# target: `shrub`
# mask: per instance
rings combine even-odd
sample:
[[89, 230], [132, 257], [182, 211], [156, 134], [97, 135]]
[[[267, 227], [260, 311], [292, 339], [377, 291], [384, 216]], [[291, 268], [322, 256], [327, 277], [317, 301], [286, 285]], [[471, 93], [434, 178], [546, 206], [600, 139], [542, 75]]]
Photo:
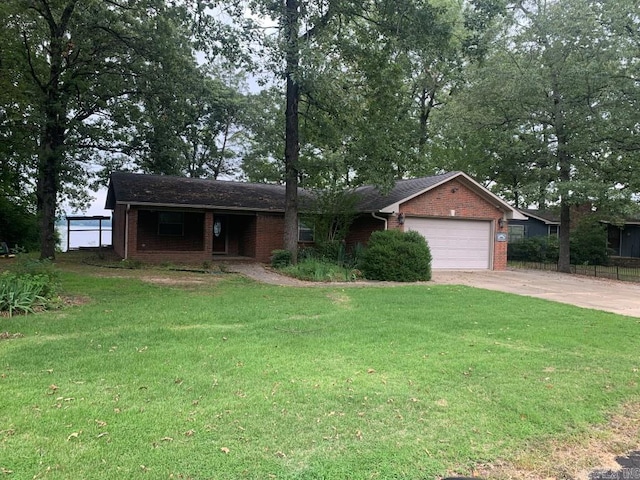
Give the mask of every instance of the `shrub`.
[[362, 255], [360, 263], [360, 269], [365, 277], [372, 280], [398, 281], [407, 282], [431, 280], [431, 254], [426, 239], [416, 232], [411, 231], [406, 233], [397, 230], [375, 231], [371, 236], [368, 244]]
[[271, 258], [271, 265], [275, 268], [282, 268], [292, 264], [292, 260], [291, 253], [287, 250], [273, 250]]
[[546, 263], [557, 263], [559, 254], [559, 245], [557, 236], [540, 236], [527, 238], [508, 244], [508, 260], [531, 262]]
[[607, 231], [605, 226], [597, 218], [591, 217], [583, 217], [577, 224], [575, 229], [571, 234], [570, 245], [571, 263], [576, 264], [606, 265], [608, 263], [609, 251], [607, 247]]

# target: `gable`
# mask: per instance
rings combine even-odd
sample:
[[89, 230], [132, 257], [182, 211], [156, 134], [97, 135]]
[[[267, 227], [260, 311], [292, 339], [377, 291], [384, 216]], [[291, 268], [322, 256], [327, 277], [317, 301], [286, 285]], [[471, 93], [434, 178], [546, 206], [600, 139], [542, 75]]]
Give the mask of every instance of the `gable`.
[[492, 219], [502, 216], [502, 210], [475, 191], [468, 187], [465, 182], [454, 179], [425, 192], [401, 204], [399, 209], [407, 215], [425, 215], [437, 217], [459, 217]]

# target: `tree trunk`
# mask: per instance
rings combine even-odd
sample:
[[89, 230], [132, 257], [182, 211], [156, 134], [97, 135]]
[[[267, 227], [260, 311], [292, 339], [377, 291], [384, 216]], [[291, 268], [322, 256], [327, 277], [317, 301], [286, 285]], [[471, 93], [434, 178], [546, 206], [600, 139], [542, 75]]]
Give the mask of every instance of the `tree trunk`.
[[558, 272], [571, 273], [570, 266], [570, 206], [563, 196], [561, 200], [560, 209], [559, 243], [559, 249]]
[[559, 250], [558, 271], [565, 273], [571, 273], [570, 266], [570, 212], [569, 183], [571, 179], [571, 157], [568, 151], [568, 141], [565, 123], [565, 113], [563, 109], [562, 97], [559, 90], [559, 84], [557, 80], [557, 76], [554, 71], [552, 78], [553, 83], [554, 121], [554, 126], [557, 142], [557, 157], [559, 172], [558, 177], [561, 190], [560, 216], [559, 239]]
[[40, 225], [40, 259], [54, 259], [56, 247], [55, 227], [59, 172], [63, 161], [67, 113], [60, 83], [60, 77], [62, 70], [62, 38], [64, 30], [50, 25], [52, 34], [51, 43], [51, 61], [49, 69], [49, 80], [44, 89], [44, 121], [39, 154], [37, 188], [37, 202]]
[[298, 83], [297, 74], [299, 67], [299, 0], [286, 0], [285, 25], [286, 57], [286, 120], [285, 143], [285, 180], [286, 184], [285, 191], [284, 246], [291, 254], [292, 263], [297, 263], [298, 241], [298, 180], [299, 168], [298, 164], [299, 156], [299, 121], [298, 117], [300, 92]]

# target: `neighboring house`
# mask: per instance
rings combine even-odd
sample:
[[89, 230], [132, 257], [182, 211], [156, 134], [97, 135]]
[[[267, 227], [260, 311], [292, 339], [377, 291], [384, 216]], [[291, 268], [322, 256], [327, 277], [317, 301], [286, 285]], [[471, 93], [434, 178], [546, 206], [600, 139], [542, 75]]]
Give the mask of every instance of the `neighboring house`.
[[[542, 236], [557, 236], [560, 224], [559, 215], [555, 212], [530, 209], [519, 210], [528, 220], [510, 220], [509, 225], [509, 242], [515, 242], [521, 239]], [[614, 256], [640, 258], [640, 218], [628, 218], [620, 226], [606, 221], [602, 221], [607, 226], [608, 246]]]
[[559, 215], [553, 212], [549, 211], [530, 209], [520, 209], [519, 212], [524, 215], [524, 219], [513, 220], [509, 222], [509, 242], [512, 243], [527, 238], [545, 236], [558, 236], [558, 232], [560, 223], [559, 219]]
[[[285, 186], [125, 173], [112, 173], [105, 207], [113, 211], [113, 248], [122, 258], [146, 261], [197, 262], [240, 256], [267, 263], [273, 250], [283, 248]], [[355, 191], [358, 198], [357, 215], [350, 228], [346, 241], [348, 245], [365, 244], [373, 231], [386, 229], [415, 230], [424, 235], [432, 249], [432, 268], [506, 269], [507, 221], [525, 218], [522, 214], [462, 172], [451, 172], [442, 175], [398, 181], [388, 194], [383, 194], [373, 186], [358, 187]], [[313, 201], [312, 193], [300, 189], [301, 211]], [[312, 233], [301, 223], [299, 230], [300, 243], [312, 241]]]
[[623, 257], [631, 257], [640, 258], [640, 219], [636, 218], [634, 219], [628, 219], [620, 226], [606, 222], [608, 237], [608, 246], [611, 250], [613, 255]]

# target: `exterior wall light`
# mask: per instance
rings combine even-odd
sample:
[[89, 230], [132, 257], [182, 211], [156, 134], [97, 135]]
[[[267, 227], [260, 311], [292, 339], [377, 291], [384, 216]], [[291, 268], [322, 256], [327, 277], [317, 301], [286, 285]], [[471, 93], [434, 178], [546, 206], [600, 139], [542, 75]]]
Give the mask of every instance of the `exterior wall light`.
[[398, 216], [397, 221], [398, 219], [398, 224], [403, 225], [404, 225], [405, 221], [405, 217], [404, 213], [399, 213]]

